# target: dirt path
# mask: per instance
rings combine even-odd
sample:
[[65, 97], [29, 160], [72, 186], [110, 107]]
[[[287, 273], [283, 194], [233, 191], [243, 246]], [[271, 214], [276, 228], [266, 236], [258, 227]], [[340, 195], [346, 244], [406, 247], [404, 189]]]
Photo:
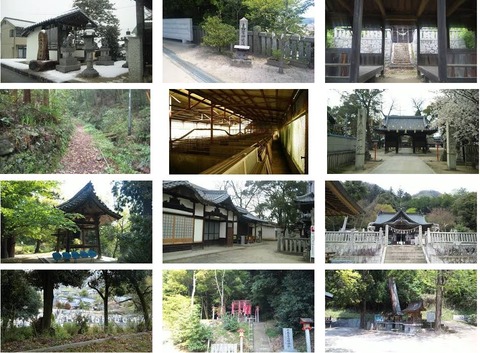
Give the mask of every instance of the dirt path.
[[84, 129], [82, 125], [77, 125], [70, 141], [67, 151], [60, 161], [60, 166], [57, 173], [62, 174], [93, 174], [104, 173], [107, 166], [106, 162], [101, 153], [94, 145], [92, 138]]

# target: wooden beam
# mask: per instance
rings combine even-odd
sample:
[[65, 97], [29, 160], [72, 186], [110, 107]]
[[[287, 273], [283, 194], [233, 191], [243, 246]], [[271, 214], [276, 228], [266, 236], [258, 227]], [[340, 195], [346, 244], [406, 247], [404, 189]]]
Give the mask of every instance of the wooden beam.
[[335, 0], [346, 10], [347, 10], [350, 15], [354, 15], [353, 14], [351, 7], [344, 1], [346, 0]]
[[416, 17], [419, 18], [423, 13], [426, 7], [426, 6], [430, 0], [422, 0], [418, 7]]
[[381, 0], [375, 0], [375, 2], [377, 5], [381, 13], [383, 18], [387, 17], [386, 16], [386, 12], [385, 9], [383, 5], [383, 1]]
[[466, 0], [456, 0], [448, 9], [446, 13], [447, 18], [448, 17], [452, 15]]

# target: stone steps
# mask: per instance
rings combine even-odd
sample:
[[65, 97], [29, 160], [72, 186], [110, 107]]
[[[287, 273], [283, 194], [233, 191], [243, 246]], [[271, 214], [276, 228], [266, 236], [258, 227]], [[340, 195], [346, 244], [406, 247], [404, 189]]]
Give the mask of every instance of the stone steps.
[[386, 251], [385, 259], [384, 263], [427, 263], [421, 246], [409, 245], [388, 245]]
[[407, 69], [413, 69], [414, 65], [411, 62], [409, 51], [409, 43], [394, 43], [392, 49], [393, 53], [392, 57], [392, 61], [388, 67], [392, 69], [396, 68]]

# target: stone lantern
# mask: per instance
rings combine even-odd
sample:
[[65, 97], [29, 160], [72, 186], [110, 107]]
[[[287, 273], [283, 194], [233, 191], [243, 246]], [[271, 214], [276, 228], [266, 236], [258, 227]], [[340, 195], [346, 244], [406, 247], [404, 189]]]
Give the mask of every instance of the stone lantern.
[[96, 47], [94, 40], [96, 34], [92, 24], [89, 22], [86, 26], [83, 36], [84, 41], [85, 45], [86, 58], [87, 68], [79, 75], [86, 78], [94, 78], [99, 76], [99, 73], [93, 67], [93, 60]]

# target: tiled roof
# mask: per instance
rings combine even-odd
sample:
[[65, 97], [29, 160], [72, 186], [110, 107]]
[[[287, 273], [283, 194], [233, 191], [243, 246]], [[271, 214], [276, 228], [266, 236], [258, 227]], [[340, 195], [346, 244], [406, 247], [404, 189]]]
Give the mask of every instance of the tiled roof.
[[372, 223], [375, 225], [382, 225], [392, 223], [401, 223], [405, 226], [415, 226], [422, 225], [428, 226], [432, 224], [426, 221], [424, 215], [416, 214], [408, 214], [401, 210], [395, 213], [383, 212], [378, 213], [376, 220]]
[[55, 17], [44, 20], [29, 26], [24, 29], [23, 34], [25, 36], [36, 28], [40, 26], [45, 26], [50, 24], [59, 23], [69, 25], [74, 25], [78, 26], [85, 25], [89, 22], [95, 27], [97, 27], [97, 24], [83, 11], [77, 7], [75, 7], [62, 14]]
[[33, 24], [35, 23], [32, 21], [23, 20], [14, 18], [6, 17], [4, 17], [3, 20], [5, 20], [12, 24], [14, 26], [20, 28], [24, 28]]
[[108, 224], [115, 220], [122, 218], [122, 216], [111, 210], [110, 210], [108, 206], [100, 200], [96, 194], [92, 183], [89, 182], [76, 194], [72, 198], [56, 207], [63, 211], [69, 213], [91, 214], [100, 215], [100, 224]]
[[388, 116], [383, 121], [381, 126], [375, 130], [382, 131], [406, 131], [404, 130], [413, 131], [436, 131], [436, 128], [431, 127], [424, 116]]
[[230, 197], [226, 191], [222, 190], [209, 190], [207, 189], [189, 182], [190, 181], [163, 181], [163, 190], [171, 190], [180, 187], [185, 187], [191, 190], [196, 198], [200, 201], [202, 201], [208, 204], [219, 204], [227, 201], [231, 202]]

